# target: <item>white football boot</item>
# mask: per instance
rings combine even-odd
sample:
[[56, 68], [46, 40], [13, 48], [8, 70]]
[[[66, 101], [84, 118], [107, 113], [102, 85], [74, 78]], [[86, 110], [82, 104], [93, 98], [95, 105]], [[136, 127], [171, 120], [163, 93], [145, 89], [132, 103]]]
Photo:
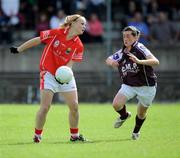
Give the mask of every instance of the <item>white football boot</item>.
[[131, 112], [128, 112], [127, 110], [128, 115], [127, 118], [122, 120], [122, 118], [121, 120], [119, 116], [114, 124], [114, 128], [118, 128], [122, 126], [122, 125], [127, 119], [131, 117]]
[[139, 139], [140, 135], [140, 133], [132, 133], [132, 139], [135, 140]]

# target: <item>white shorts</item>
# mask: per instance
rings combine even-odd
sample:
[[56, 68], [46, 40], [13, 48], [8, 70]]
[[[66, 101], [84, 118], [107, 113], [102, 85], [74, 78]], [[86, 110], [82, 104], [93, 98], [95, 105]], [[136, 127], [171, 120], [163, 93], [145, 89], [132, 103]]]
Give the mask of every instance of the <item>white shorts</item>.
[[77, 90], [77, 88], [74, 76], [73, 75], [73, 79], [67, 84], [62, 84], [62, 85], [57, 82], [52, 74], [46, 71], [42, 71], [40, 74], [40, 88], [41, 90], [45, 89], [49, 89], [50, 90], [54, 93], [61, 92], [68, 92]]
[[151, 105], [156, 93], [156, 86], [149, 87], [149, 86], [134, 87], [126, 85], [127, 84], [122, 84], [122, 85], [118, 93], [120, 93], [126, 96], [127, 98], [127, 100], [129, 100], [136, 96], [136, 97], [138, 100], [138, 104], [142, 104], [143, 106], [148, 107]]

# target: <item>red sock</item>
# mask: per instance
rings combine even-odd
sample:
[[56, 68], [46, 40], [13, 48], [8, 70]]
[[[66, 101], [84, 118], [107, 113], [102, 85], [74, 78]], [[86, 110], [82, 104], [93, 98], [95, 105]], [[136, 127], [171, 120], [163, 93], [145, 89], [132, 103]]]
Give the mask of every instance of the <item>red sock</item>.
[[35, 134], [37, 135], [41, 135], [43, 130], [40, 130], [35, 128]]
[[72, 137], [78, 137], [79, 136], [78, 129], [79, 128], [70, 128], [70, 132]]

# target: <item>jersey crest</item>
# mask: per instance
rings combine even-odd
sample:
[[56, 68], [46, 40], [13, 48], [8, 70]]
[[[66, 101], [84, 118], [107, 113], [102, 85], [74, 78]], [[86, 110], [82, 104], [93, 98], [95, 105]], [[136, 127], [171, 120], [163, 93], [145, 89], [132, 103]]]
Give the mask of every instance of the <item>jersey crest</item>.
[[57, 39], [54, 43], [53, 47], [54, 45], [54, 47], [58, 47], [60, 43], [59, 39], [58, 41]]
[[69, 54], [71, 52], [71, 48], [67, 48], [66, 52], [64, 53]]

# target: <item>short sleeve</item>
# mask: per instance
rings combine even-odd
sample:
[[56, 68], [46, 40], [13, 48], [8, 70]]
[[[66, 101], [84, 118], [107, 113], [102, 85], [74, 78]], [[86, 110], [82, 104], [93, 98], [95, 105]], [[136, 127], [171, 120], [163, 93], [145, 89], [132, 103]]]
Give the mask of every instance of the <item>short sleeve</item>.
[[40, 34], [40, 39], [42, 43], [48, 43], [56, 34], [57, 30], [56, 29], [52, 29], [52, 30], [41, 31]]
[[139, 44], [139, 48], [142, 53], [143, 51], [143, 53], [146, 57], [150, 55], [152, 55], [152, 54], [149, 49], [144, 46], [143, 44]]
[[122, 53], [122, 49], [120, 49], [120, 50], [116, 52], [112, 55], [108, 58], [110, 58], [114, 60], [119, 62], [122, 58], [123, 54]]
[[73, 55], [72, 58], [72, 60], [76, 62], [80, 62], [83, 58], [84, 47], [82, 46], [78, 48], [77, 49]]

